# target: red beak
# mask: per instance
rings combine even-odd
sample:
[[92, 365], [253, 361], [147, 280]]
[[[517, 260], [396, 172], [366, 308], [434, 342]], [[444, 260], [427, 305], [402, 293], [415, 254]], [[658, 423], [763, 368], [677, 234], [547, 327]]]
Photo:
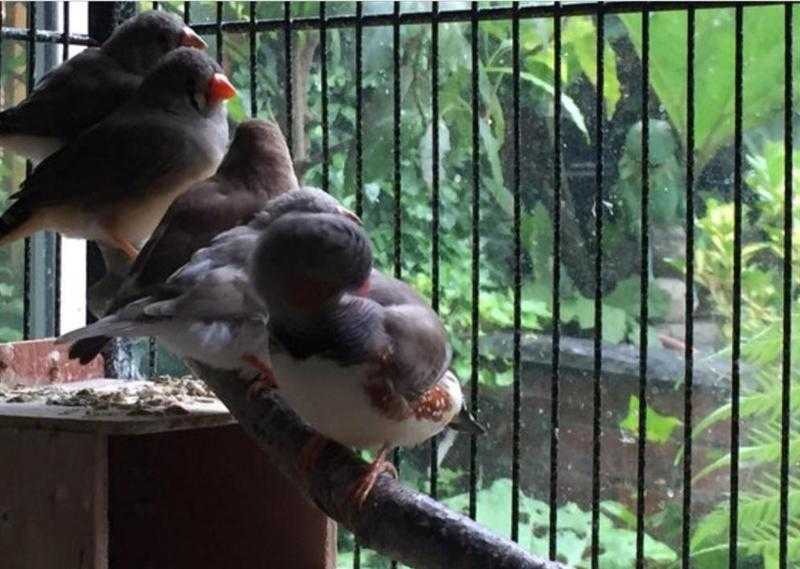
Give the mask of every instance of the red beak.
[[188, 47], [191, 47], [203, 50], [207, 49], [207, 43], [197, 34], [189, 27], [187, 26], [183, 28], [183, 30], [180, 45]]
[[210, 105], [232, 98], [238, 93], [225, 75], [221, 73], [217, 73], [209, 80], [207, 92], [207, 100]]

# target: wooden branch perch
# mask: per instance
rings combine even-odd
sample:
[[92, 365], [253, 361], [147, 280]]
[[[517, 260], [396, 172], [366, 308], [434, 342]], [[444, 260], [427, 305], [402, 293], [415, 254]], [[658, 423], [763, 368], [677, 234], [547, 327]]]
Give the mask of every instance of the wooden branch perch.
[[330, 517], [354, 533], [360, 544], [418, 569], [491, 569], [565, 569], [563, 565], [533, 557], [515, 544], [490, 532], [467, 517], [451, 510], [429, 497], [405, 487], [387, 475], [382, 474], [360, 512], [348, 501], [348, 492], [363, 471], [365, 463], [347, 448], [332, 443], [326, 446], [312, 475], [307, 477], [297, 466], [300, 452], [313, 433], [276, 395], [264, 395], [254, 400], [248, 399], [246, 384], [233, 373], [214, 370], [191, 360], [188, 364], [197, 377], [202, 378], [224, 403], [246, 431], [270, 457], [281, 471], [298, 486], [302, 493]]

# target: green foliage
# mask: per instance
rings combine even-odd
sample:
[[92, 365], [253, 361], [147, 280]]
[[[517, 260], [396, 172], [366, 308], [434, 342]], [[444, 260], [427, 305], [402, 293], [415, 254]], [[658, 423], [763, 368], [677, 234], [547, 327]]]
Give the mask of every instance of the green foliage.
[[[646, 425], [646, 437], [648, 442], [663, 443], [669, 441], [675, 429], [683, 424], [681, 421], [674, 417], [658, 413], [652, 406], [648, 406], [647, 410]], [[624, 419], [620, 422], [619, 427], [638, 436], [640, 409], [640, 402], [638, 397], [631, 395], [629, 402], [629, 408], [628, 413]]]
[[[633, 566], [635, 559], [635, 516], [621, 504], [609, 501], [601, 504], [603, 512], [600, 516], [600, 566], [604, 569], [621, 569]], [[591, 512], [583, 510], [574, 503], [568, 503], [558, 508], [558, 559], [572, 567], [581, 568], [590, 568], [591, 534]], [[546, 557], [548, 553], [549, 533], [549, 504], [524, 495], [520, 495], [520, 514], [519, 541], [520, 545], [535, 554]], [[489, 487], [479, 491], [477, 505], [478, 521], [496, 533], [503, 535], [509, 535], [510, 525], [505, 506], [511, 501], [512, 486], [510, 479], [496, 479]], [[651, 563], [664, 564], [677, 560], [676, 553], [667, 545], [645, 534], [645, 557]], [[461, 494], [444, 501], [457, 511], [468, 512], [469, 494]]]

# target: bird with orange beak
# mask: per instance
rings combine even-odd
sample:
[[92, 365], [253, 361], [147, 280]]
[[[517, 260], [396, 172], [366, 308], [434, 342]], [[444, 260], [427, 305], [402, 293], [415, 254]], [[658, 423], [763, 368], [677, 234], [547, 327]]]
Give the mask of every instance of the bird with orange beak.
[[145, 75], [150, 72], [164, 55], [181, 46], [205, 49], [207, 44], [175, 15], [158, 11], [146, 11], [122, 23], [101, 47], [86, 49], [49, 72], [40, 79], [32, 92], [19, 104], [0, 113], [0, 146], [30, 159], [39, 162], [87, 129], [102, 120], [132, 97], [140, 85]]
[[130, 100], [104, 120], [81, 134], [76, 139], [41, 163], [22, 184], [20, 191], [10, 197], [14, 202], [0, 217], [0, 246], [28, 236], [39, 230], [48, 229], [68, 236], [95, 240], [134, 259], [140, 247], [149, 237], [171, 203], [194, 183], [212, 175], [222, 160], [228, 141], [226, 101], [237, 93], [217, 63], [203, 51], [182, 47], [167, 54], [147, 76]]

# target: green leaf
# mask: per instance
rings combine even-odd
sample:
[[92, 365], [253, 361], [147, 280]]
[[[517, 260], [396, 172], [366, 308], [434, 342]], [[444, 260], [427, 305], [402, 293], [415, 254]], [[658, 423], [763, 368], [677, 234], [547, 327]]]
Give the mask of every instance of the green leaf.
[[[597, 38], [594, 24], [589, 17], [570, 17], [567, 22], [562, 41], [565, 47], [574, 54], [582, 70], [593, 84], [597, 84], [597, 73], [596, 48]], [[616, 55], [612, 48], [606, 43], [604, 47], [604, 97], [606, 101], [608, 117], [612, 115], [621, 96], [620, 84], [617, 76]]]
[[[675, 429], [683, 424], [681, 421], [674, 417], [660, 414], [650, 405], [648, 405], [646, 423], [646, 438], [648, 442], [661, 443], [665, 443], [669, 441]], [[638, 397], [631, 395], [629, 401], [629, 408], [627, 416], [621, 421], [619, 425], [622, 429], [630, 432], [638, 436], [640, 402]]]

